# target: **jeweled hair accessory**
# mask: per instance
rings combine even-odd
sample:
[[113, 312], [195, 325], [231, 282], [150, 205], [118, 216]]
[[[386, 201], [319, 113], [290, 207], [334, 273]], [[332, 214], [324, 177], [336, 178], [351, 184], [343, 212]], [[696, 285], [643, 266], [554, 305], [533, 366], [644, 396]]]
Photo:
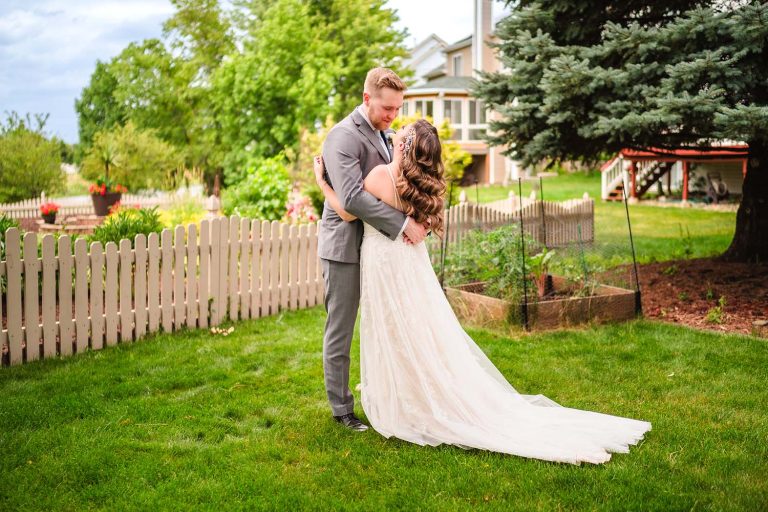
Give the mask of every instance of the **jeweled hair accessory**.
[[406, 135], [406, 138], [404, 148], [404, 154], [408, 154], [409, 151], [414, 139], [415, 135], [415, 131], [412, 127]]

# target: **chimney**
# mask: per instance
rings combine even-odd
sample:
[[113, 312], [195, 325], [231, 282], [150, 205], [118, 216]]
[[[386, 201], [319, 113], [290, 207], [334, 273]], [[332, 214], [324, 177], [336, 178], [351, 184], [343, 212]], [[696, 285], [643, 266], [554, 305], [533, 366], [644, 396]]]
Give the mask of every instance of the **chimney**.
[[478, 77], [477, 71], [487, 71], [486, 67], [489, 65], [490, 48], [486, 47], [492, 31], [492, 0], [475, 0], [474, 15], [474, 25], [472, 39], [472, 68], [474, 78]]

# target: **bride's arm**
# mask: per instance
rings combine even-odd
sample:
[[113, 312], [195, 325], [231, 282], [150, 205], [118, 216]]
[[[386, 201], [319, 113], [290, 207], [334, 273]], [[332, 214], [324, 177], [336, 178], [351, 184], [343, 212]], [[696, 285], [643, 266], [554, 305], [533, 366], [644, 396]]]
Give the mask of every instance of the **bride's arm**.
[[316, 156], [314, 159], [314, 170], [316, 181], [326, 199], [344, 222], [352, 222], [358, 218], [343, 209], [335, 192], [326, 181], [323, 175], [324, 167], [322, 157]]

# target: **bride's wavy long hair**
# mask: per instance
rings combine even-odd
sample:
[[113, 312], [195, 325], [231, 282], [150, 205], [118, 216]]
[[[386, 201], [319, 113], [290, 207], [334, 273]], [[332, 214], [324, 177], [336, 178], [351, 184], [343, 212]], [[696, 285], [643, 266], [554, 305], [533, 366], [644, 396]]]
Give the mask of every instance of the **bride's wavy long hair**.
[[413, 123], [406, 134], [404, 151], [401, 166], [402, 171], [397, 181], [397, 191], [403, 203], [406, 215], [410, 216], [416, 221], [420, 223], [428, 222], [433, 233], [442, 238], [444, 222], [444, 196], [446, 187], [442, 157], [441, 145], [436, 128], [425, 120], [421, 119]]

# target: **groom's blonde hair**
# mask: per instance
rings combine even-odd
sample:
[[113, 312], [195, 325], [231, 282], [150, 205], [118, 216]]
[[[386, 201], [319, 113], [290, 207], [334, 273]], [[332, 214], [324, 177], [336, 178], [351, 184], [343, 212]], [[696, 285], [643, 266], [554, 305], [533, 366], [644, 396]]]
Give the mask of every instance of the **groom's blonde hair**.
[[385, 88], [389, 88], [399, 92], [405, 91], [407, 87], [397, 74], [389, 68], [379, 67], [370, 70], [367, 74], [364, 86], [364, 91], [372, 96], [377, 96], [380, 91]]

